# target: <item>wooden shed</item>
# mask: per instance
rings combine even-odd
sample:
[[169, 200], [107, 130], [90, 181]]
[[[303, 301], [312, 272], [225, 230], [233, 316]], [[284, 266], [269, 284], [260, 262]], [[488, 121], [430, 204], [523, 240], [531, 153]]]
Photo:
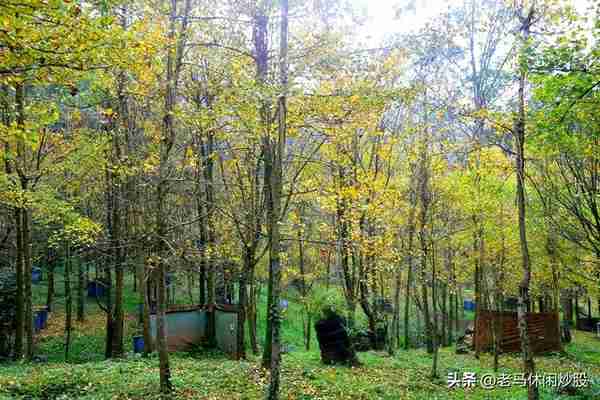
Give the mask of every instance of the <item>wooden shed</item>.
[[[504, 353], [517, 352], [521, 352], [521, 343], [516, 312], [498, 312], [485, 310], [481, 310], [478, 314], [475, 326], [475, 336], [474, 345], [476, 350], [481, 351], [488, 351], [493, 349], [493, 330], [496, 322], [501, 328], [500, 352]], [[551, 351], [560, 351], [561, 347], [558, 315], [554, 313], [528, 313], [527, 318], [532, 351], [535, 353], [543, 353]]]

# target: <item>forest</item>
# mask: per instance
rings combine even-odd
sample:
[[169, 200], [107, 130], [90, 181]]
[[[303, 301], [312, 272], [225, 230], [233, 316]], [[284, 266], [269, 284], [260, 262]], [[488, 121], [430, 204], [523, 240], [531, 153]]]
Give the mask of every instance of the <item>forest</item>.
[[414, 399], [600, 399], [600, 113], [600, 2], [589, 0], [0, 0], [0, 399], [217, 399], [221, 400]]

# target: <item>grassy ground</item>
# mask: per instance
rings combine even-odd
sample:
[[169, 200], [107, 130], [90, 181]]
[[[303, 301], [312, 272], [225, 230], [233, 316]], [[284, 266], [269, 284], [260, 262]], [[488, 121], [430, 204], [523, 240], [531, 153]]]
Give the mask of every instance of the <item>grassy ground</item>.
[[[283, 399], [518, 399], [525, 398], [524, 389], [519, 387], [489, 390], [480, 389], [447, 389], [446, 378], [448, 372], [475, 372], [479, 374], [491, 372], [492, 358], [485, 355], [478, 361], [471, 355], [455, 355], [452, 348], [441, 350], [440, 367], [441, 379], [432, 382], [428, 376], [432, 358], [422, 350], [400, 351], [393, 357], [373, 352], [359, 354], [363, 366], [356, 368], [323, 366], [317, 352], [296, 351], [284, 356], [283, 381]], [[94, 361], [75, 365], [56, 362], [45, 364], [14, 364], [3, 367], [0, 377], [0, 398], [79, 399], [154, 399], [158, 390], [158, 362], [156, 358], [144, 359], [133, 357], [120, 361]], [[176, 399], [261, 399], [268, 379], [267, 372], [259, 368], [259, 359], [255, 357], [243, 362], [228, 360], [219, 354], [207, 352], [193, 354], [174, 354], [171, 360]], [[563, 397], [571, 399], [600, 399], [600, 347], [597, 340], [588, 334], [577, 333], [575, 343], [568, 345], [566, 355], [556, 355], [537, 358], [538, 372], [584, 372], [596, 380], [591, 387], [577, 396]], [[501, 373], [517, 373], [520, 364], [516, 356], [506, 356], [501, 359]], [[542, 389], [543, 399], [560, 399], [555, 390]]]
[[[424, 350], [397, 351], [393, 357], [377, 352], [359, 353], [361, 367], [332, 367], [323, 365], [315, 342], [311, 351], [304, 351], [302, 347], [302, 328], [299, 305], [291, 300], [283, 326], [284, 340], [294, 346], [294, 350], [283, 358], [282, 399], [314, 400], [325, 399], [495, 399], [517, 400], [527, 398], [523, 387], [497, 388], [491, 391], [478, 387], [471, 389], [449, 389], [447, 383], [448, 373], [474, 372], [479, 375], [492, 372], [492, 358], [484, 354], [478, 361], [472, 354], [456, 355], [453, 347], [441, 349], [439, 368], [440, 378], [432, 381], [429, 377], [432, 359]], [[64, 363], [63, 346], [63, 315], [60, 309], [51, 316], [49, 328], [37, 336], [37, 353], [48, 356], [47, 363], [17, 363], [0, 365], [0, 399], [20, 398], [25, 399], [156, 399], [158, 390], [158, 358], [143, 359], [131, 354], [122, 361], [103, 361], [104, 317], [93, 301], [89, 301], [86, 323], [76, 325], [70, 363]], [[248, 361], [232, 361], [217, 352], [205, 352], [172, 354], [171, 361], [173, 381], [176, 390], [173, 399], [263, 399], [269, 373], [260, 368], [260, 358], [250, 355]], [[591, 385], [574, 396], [559, 395], [555, 389], [542, 388], [542, 399], [600, 399], [600, 341], [587, 333], [576, 332], [573, 343], [567, 346], [564, 354], [555, 354], [536, 358], [537, 371], [542, 374], [583, 372], [592, 379]], [[131, 349], [131, 337], [136, 331], [135, 311], [136, 305], [135, 294], [128, 290], [126, 308], [130, 314], [127, 324], [127, 347]], [[517, 355], [501, 357], [499, 373], [514, 374], [520, 370], [520, 360]], [[265, 318], [261, 313], [259, 322]]]

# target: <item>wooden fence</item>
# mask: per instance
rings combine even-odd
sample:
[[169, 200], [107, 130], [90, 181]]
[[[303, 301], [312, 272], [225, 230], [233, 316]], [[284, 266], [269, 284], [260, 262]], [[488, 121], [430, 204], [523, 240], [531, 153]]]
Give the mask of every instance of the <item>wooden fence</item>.
[[[501, 326], [500, 347], [500, 353], [521, 352], [521, 343], [516, 312], [497, 312], [484, 310], [480, 310], [477, 317], [475, 327], [475, 339], [474, 341], [475, 349], [479, 351], [488, 351], [493, 349], [493, 330], [497, 323], [500, 328]], [[561, 351], [561, 346], [558, 316], [554, 313], [528, 313], [527, 317], [531, 349], [535, 353], [543, 353], [551, 351]]]

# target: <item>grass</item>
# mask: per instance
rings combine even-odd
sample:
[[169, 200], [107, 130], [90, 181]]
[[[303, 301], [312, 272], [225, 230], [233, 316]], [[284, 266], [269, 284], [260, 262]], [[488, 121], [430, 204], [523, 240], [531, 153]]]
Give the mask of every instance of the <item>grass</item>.
[[[324, 366], [317, 351], [296, 351], [284, 356], [282, 384], [283, 399], [470, 399], [525, 399], [524, 388], [515, 387], [490, 391], [478, 388], [472, 390], [448, 389], [445, 378], [449, 372], [475, 372], [479, 374], [492, 372], [492, 358], [484, 354], [478, 361], [471, 355], [455, 355], [452, 347], [440, 350], [440, 379], [432, 382], [429, 378], [431, 357], [423, 350], [398, 351], [393, 358], [382, 353], [370, 352], [360, 354], [362, 366], [357, 368]], [[144, 359], [132, 356], [122, 361], [95, 361], [74, 365], [61, 362], [42, 364], [12, 364], [3, 368], [0, 378], [0, 398], [73, 399], [158, 399], [158, 360], [154, 357]], [[251, 356], [248, 361], [239, 362], [227, 359], [216, 353], [208, 352], [191, 355], [183, 353], [173, 354], [171, 361], [173, 380], [176, 390], [174, 399], [261, 399], [268, 381], [268, 372], [259, 367], [259, 358]], [[565, 355], [555, 355], [536, 358], [539, 372], [584, 372], [595, 379], [594, 385], [576, 397], [560, 397], [554, 390], [542, 389], [542, 399], [597, 399], [600, 394], [600, 351], [597, 340], [589, 334], [577, 333], [576, 342], [567, 347]], [[504, 356], [501, 360], [501, 373], [517, 373], [521, 362], [517, 356]]]
[[[471, 389], [448, 389], [446, 379], [449, 373], [475, 372], [479, 375], [492, 372], [492, 357], [484, 353], [478, 360], [472, 354], [456, 355], [452, 346], [440, 350], [439, 371], [440, 378], [433, 380], [429, 378], [432, 359], [424, 350], [397, 351], [393, 357], [377, 352], [359, 353], [361, 367], [326, 366], [321, 363], [317, 343], [313, 340], [312, 351], [303, 351], [302, 339], [301, 305], [288, 292], [289, 305], [283, 324], [283, 340], [295, 347], [294, 351], [283, 356], [282, 399], [313, 400], [336, 399], [381, 400], [404, 399], [496, 399], [517, 400], [527, 398], [523, 387], [496, 388], [490, 391], [479, 387]], [[64, 315], [60, 308], [51, 316], [49, 328], [37, 336], [37, 353], [49, 356], [46, 363], [15, 363], [0, 365], [0, 399], [80, 399], [84, 400], [123, 399], [158, 399], [158, 359], [154, 356], [144, 359], [130, 353], [123, 360], [103, 361], [104, 331], [104, 316], [93, 300], [87, 302], [87, 322], [76, 324], [70, 363], [64, 363], [63, 348]], [[249, 400], [262, 399], [268, 382], [268, 371], [261, 369], [259, 356], [250, 355], [247, 361], [233, 361], [216, 352], [202, 350], [192, 353], [176, 353], [171, 355], [171, 368], [175, 392], [172, 398], [179, 400], [188, 399]], [[553, 389], [541, 388], [542, 399], [600, 399], [600, 341], [589, 333], [575, 332], [573, 344], [566, 346], [564, 354], [554, 354], [536, 358], [537, 371], [542, 374], [584, 372], [593, 380], [591, 386], [574, 396], [561, 396]], [[136, 331], [136, 296], [128, 282], [125, 307], [129, 314], [127, 322], [127, 348], [131, 349], [131, 337]], [[514, 374], [520, 370], [520, 360], [517, 354], [501, 356], [499, 373]], [[260, 304], [259, 331], [264, 329], [264, 303]], [[43, 286], [38, 286], [35, 291], [43, 291]], [[263, 294], [261, 303], [266, 300]]]

